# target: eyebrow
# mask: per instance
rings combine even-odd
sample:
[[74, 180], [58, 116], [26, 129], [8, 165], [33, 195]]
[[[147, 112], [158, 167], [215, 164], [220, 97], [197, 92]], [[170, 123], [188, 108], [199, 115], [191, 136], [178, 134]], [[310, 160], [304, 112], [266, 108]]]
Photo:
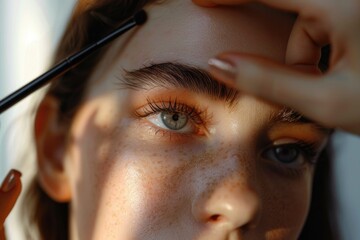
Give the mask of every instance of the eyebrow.
[[[189, 90], [195, 93], [205, 94], [206, 95], [213, 99], [223, 101], [230, 106], [232, 106], [236, 103], [240, 96], [239, 90], [230, 87], [216, 80], [206, 71], [194, 66], [173, 62], [166, 62], [164, 63], [150, 64], [139, 69], [130, 71], [124, 70], [125, 74], [124, 76], [118, 77], [120, 89], [143, 90], [150, 90], [158, 87], [167, 88], [180, 88]], [[308, 123], [313, 124], [321, 131], [328, 132], [330, 129], [325, 128], [309, 119], [306, 118], [291, 108], [285, 107], [278, 112], [270, 117], [270, 122], [301, 123]]]
[[333, 129], [327, 128], [316, 122], [310, 119], [305, 117], [298, 112], [293, 109], [286, 107], [284, 107], [278, 112], [270, 117], [270, 122], [273, 123], [283, 122], [284, 123], [297, 123], [310, 124], [318, 130], [323, 133], [326, 134], [333, 132]]
[[170, 88], [177, 88], [186, 89], [196, 93], [207, 95], [213, 99], [223, 101], [230, 105], [233, 105], [239, 97], [239, 91], [233, 88], [230, 88], [224, 84], [216, 80], [206, 71], [194, 66], [171, 62], [167, 62], [163, 63], [154, 64], [132, 71], [125, 71], [125, 76], [119, 79], [121, 88], [136, 90], [149, 90], [157, 87]]

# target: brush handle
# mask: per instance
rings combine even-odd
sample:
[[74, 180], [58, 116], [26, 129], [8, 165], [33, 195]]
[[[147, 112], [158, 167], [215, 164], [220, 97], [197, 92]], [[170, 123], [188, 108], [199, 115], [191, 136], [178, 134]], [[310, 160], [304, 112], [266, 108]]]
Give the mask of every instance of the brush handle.
[[146, 13], [142, 10], [133, 16], [131, 19], [127, 21], [118, 28], [112, 32], [107, 35], [103, 38], [95, 43], [83, 49], [71, 56], [67, 58], [37, 78], [33, 80], [29, 83], [17, 90], [0, 101], [0, 114], [7, 110], [21, 100], [48, 83], [53, 79], [65, 73], [76, 66], [94, 52], [99, 49], [111, 42], [115, 39], [123, 34], [137, 25], [143, 24], [146, 20]]

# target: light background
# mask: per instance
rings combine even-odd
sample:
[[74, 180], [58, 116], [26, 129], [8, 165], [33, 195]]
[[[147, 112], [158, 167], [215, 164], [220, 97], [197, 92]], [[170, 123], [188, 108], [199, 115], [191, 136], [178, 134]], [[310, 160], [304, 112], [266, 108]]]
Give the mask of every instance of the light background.
[[[61, 35], [67, 19], [74, 4], [74, 0], [0, 0], [0, 98], [2, 98], [37, 76], [50, 67], [51, 55]], [[360, 138], [343, 133], [338, 133], [334, 141], [337, 150], [336, 154], [335, 169], [336, 183], [340, 206], [340, 223], [342, 227], [343, 239], [360, 239], [360, 229], [359, 225], [360, 219]], [[18, 158], [22, 157], [21, 161], [26, 161], [26, 156], [19, 156], [19, 149], [25, 148], [28, 140], [25, 135], [30, 131], [29, 126], [22, 124], [29, 116], [29, 105], [37, 100], [33, 97], [22, 102], [15, 107], [0, 115], [0, 180], [4, 177], [9, 169], [14, 166], [18, 166]], [[8, 229], [9, 239], [22, 240], [21, 230], [16, 228], [18, 219], [11, 216], [7, 224], [12, 226]], [[13, 216], [18, 210], [12, 212]]]
[[[0, 98], [2, 98], [39, 75], [51, 66], [51, 56], [62, 33], [67, 19], [76, 0], [0, 0]], [[21, 150], [31, 148], [30, 139], [31, 128], [29, 124], [31, 113], [30, 105], [34, 105], [34, 101], [39, 97], [39, 93], [38, 96], [32, 96], [21, 102], [11, 109], [0, 115], [0, 179], [3, 179], [9, 169], [15, 167], [23, 172], [23, 183], [26, 183], [33, 174], [35, 164], [32, 160], [32, 154], [23, 155]], [[25, 238], [19, 224], [22, 220], [18, 203], [6, 222], [6, 227], [8, 239], [13, 240], [21, 240]]]

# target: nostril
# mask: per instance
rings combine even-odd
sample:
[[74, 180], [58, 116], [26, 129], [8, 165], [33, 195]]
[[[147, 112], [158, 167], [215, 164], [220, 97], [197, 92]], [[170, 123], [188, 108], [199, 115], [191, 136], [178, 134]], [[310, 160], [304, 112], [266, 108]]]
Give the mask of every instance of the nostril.
[[210, 221], [212, 222], [216, 222], [220, 221], [221, 217], [219, 214], [215, 214], [217, 215], [213, 215], [210, 217]]

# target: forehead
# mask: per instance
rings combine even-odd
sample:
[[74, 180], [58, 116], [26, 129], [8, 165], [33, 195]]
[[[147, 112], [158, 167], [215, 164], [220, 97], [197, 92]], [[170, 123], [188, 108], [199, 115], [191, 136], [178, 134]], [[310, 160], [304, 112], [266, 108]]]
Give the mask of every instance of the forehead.
[[189, 0], [168, 0], [158, 3], [149, 5], [146, 9], [149, 16], [148, 21], [135, 32], [130, 33], [127, 38], [121, 39], [117, 46], [119, 54], [117, 58], [121, 66], [127, 69], [134, 69], [152, 62], [157, 62], [175, 61], [194, 65], [200, 67], [206, 68], [208, 59], [222, 51], [235, 51], [258, 54], [280, 61], [284, 60], [286, 45], [293, 22], [294, 17], [289, 14], [270, 9], [266, 7], [254, 4], [241, 7], [207, 8], [202, 8], [195, 5]]
[[[284, 61], [287, 43], [294, 20], [294, 15], [276, 10], [257, 4], [253, 4], [237, 7], [207, 8], [198, 7], [189, 0], [166, 0], [159, 3], [148, 4], [145, 9], [148, 14], [148, 21], [143, 25], [121, 37], [111, 47], [93, 73], [90, 82], [96, 85], [96, 93], [105, 87], [99, 87], [110, 82], [103, 79], [114, 79], [114, 75], [118, 76], [122, 69], [130, 71], [155, 63], [174, 62], [190, 65], [204, 69], [208, 68], [208, 59], [224, 51], [234, 51], [255, 54], [282, 62]], [[94, 92], [94, 87], [90, 87], [90, 92]]]

